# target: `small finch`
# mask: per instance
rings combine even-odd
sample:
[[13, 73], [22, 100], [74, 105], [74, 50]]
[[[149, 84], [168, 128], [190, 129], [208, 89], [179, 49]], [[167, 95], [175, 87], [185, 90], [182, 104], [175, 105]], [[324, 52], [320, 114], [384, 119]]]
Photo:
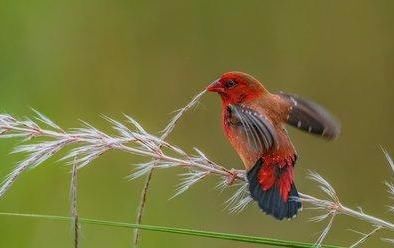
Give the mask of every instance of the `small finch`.
[[298, 198], [298, 193], [294, 183], [294, 168], [297, 158], [297, 154], [285, 128], [285, 123], [312, 134], [318, 135], [330, 140], [336, 138], [340, 132], [340, 126], [326, 110], [312, 101], [306, 100], [294, 95], [283, 93], [274, 94], [269, 92], [257, 79], [245, 73], [239, 72], [227, 72], [207, 87], [207, 91], [216, 92], [220, 95], [222, 102], [222, 122], [225, 133], [229, 141], [240, 157], [246, 169], [250, 195], [258, 204], [262, 211], [280, 220], [295, 217], [302, 206]]

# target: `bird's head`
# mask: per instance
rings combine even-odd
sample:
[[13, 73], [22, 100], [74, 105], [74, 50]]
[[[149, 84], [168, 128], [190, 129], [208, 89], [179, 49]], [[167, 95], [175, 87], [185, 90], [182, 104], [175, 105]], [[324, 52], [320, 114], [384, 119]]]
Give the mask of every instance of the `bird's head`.
[[242, 72], [228, 72], [223, 74], [220, 78], [211, 83], [206, 89], [211, 92], [217, 92], [221, 96], [223, 104], [232, 104], [243, 103], [255, 99], [259, 97], [266, 92], [266, 91], [262, 84], [256, 79], [250, 75]]

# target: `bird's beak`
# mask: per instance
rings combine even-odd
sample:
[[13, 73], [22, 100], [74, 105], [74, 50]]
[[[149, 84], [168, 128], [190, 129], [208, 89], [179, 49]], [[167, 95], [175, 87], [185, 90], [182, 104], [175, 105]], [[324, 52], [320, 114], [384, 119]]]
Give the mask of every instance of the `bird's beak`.
[[217, 80], [213, 81], [207, 88], [208, 91], [212, 92], [223, 93], [224, 91], [224, 90], [218, 78]]

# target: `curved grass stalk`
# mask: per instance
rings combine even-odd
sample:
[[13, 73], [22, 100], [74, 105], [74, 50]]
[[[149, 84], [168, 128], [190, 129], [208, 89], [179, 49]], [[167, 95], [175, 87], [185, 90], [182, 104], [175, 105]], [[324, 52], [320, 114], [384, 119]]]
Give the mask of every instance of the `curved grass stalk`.
[[[265, 245], [269, 245], [272, 247], [307, 248], [311, 248], [315, 247], [313, 243], [308, 243], [293, 241], [251, 236], [217, 232], [206, 231], [191, 229], [180, 228], [148, 225], [134, 224], [121, 222], [107, 221], [94, 219], [80, 218], [79, 221], [86, 224], [99, 225], [111, 227], [137, 229], [158, 232], [170, 233], [174, 234], [198, 237], [212, 238], [215, 239], [235, 241], [244, 243], [248, 243]], [[43, 219], [53, 221], [59, 221], [68, 222], [73, 221], [72, 217], [49, 215], [32, 214], [10, 213], [0, 212], [0, 216], [21, 217]], [[343, 248], [343, 247], [331, 245], [326, 245], [322, 248]]]
[[[206, 92], [205, 88], [203, 91], [199, 93], [194, 97], [192, 99], [186, 106], [178, 110], [173, 118], [172, 118], [163, 131], [163, 133], [160, 138], [163, 141], [167, 139], [167, 138], [174, 129], [177, 123], [182, 116], [186, 112], [198, 103], [199, 100]], [[154, 166], [149, 169], [148, 173], [147, 173], [143, 188], [141, 192], [141, 195], [139, 203], [138, 210], [136, 218], [136, 223], [141, 224], [144, 212], [147, 196], [153, 173]], [[133, 247], [137, 248], [139, 244], [140, 234], [140, 230], [135, 228], [133, 238]]]

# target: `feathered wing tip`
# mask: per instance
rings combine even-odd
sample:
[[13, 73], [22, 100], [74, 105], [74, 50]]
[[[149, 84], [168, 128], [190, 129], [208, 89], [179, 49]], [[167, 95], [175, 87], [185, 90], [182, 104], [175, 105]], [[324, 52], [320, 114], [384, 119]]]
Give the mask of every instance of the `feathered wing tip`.
[[301, 98], [297, 96], [281, 92], [282, 93], [277, 94], [290, 104], [290, 109], [287, 118], [287, 123], [301, 130], [314, 134], [319, 135], [327, 139], [334, 139], [339, 136], [341, 131], [341, 127], [338, 121], [326, 110], [323, 107], [312, 101]]
[[247, 178], [249, 183], [249, 187], [250, 193], [253, 199], [258, 202], [258, 204], [262, 211], [267, 214], [270, 215], [279, 220], [287, 219], [291, 219], [295, 217], [302, 207], [297, 190], [294, 184], [292, 182], [288, 199], [284, 200], [280, 192], [280, 184], [274, 184], [269, 190], [264, 190], [262, 186], [259, 182], [259, 172], [263, 167], [263, 163], [262, 159], [259, 159], [251, 170], [247, 174]]

